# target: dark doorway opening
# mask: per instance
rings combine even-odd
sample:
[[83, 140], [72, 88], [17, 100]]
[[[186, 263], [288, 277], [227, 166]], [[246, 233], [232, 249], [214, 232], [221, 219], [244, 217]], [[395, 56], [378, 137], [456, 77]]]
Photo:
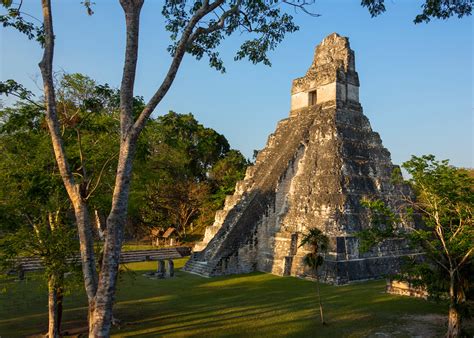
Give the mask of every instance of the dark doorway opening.
[[314, 91], [310, 91], [309, 94], [308, 98], [309, 100], [309, 106], [311, 106], [316, 105], [317, 99], [317, 93], [315, 89]]

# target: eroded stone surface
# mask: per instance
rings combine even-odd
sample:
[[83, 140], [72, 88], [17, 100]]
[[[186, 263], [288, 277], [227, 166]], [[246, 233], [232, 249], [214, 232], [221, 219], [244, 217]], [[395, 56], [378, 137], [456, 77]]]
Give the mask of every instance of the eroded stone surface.
[[379, 198], [392, 206], [400, 202], [400, 197], [406, 187], [393, 185], [391, 179], [394, 168], [388, 150], [384, 148], [378, 134], [374, 132], [358, 101], [359, 80], [355, 67], [354, 52], [350, 49], [349, 40], [334, 33], [325, 38], [316, 49], [314, 60], [305, 77], [293, 81], [292, 102], [296, 94], [300, 106], [293, 106], [289, 117], [279, 122], [274, 133], [269, 136], [266, 146], [259, 154], [254, 165], [248, 169], [244, 180], [237, 183], [234, 195], [226, 199], [224, 209], [217, 212], [214, 224], [207, 229], [203, 241], [197, 244], [185, 270], [207, 276], [237, 273], [245, 273], [257, 270], [282, 275], [307, 276], [311, 274], [301, 261], [309, 248], [299, 247], [303, 235], [309, 228], [318, 227], [330, 238], [330, 245], [321, 274], [326, 281], [337, 284], [380, 277], [399, 268], [400, 257], [411, 252], [403, 242], [389, 241], [369, 252], [361, 254], [355, 233], [369, 226], [368, 216], [360, 202], [363, 197]]

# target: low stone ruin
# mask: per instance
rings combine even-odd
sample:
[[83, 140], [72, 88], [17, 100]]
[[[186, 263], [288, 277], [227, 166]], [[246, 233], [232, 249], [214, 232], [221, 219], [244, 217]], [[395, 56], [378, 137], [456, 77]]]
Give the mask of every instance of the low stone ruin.
[[413, 297], [427, 299], [429, 298], [429, 293], [425, 287], [417, 286], [412, 285], [408, 282], [395, 279], [389, 278], [386, 285], [386, 292], [391, 294], [408, 296]]
[[360, 253], [356, 233], [370, 226], [367, 211], [360, 205], [363, 197], [377, 198], [394, 207], [401, 202], [401, 194], [408, 194], [407, 186], [393, 185], [391, 178], [395, 168], [391, 161], [389, 151], [383, 147], [379, 134], [373, 131], [359, 101], [359, 81], [355, 66], [355, 55], [349, 44], [349, 39], [334, 33], [327, 37], [317, 46], [313, 62], [305, 76], [294, 80], [291, 92], [291, 109], [289, 117], [279, 122], [275, 132], [269, 136], [266, 147], [258, 154], [255, 164], [247, 169], [245, 179], [237, 183], [234, 195], [226, 197], [224, 208], [216, 213], [214, 224], [206, 229], [203, 241], [196, 245], [193, 254], [183, 270], [205, 276], [212, 276], [260, 271], [286, 276], [311, 276], [312, 272], [304, 266], [302, 259], [308, 252], [308, 248], [299, 246], [306, 229], [317, 227], [330, 238], [330, 248], [320, 275], [326, 282], [338, 284], [381, 277], [398, 269], [402, 256], [412, 253], [405, 243], [396, 240], [386, 241], [370, 252]]
[[[157, 266], [157, 270], [153, 272], [148, 272], [144, 274], [144, 276], [153, 279], [161, 279], [170, 278], [174, 277], [175, 274], [174, 263], [172, 259], [164, 260], [165, 259], [160, 259], [156, 262], [158, 262]], [[167, 270], [166, 266], [167, 264], [168, 268]]]

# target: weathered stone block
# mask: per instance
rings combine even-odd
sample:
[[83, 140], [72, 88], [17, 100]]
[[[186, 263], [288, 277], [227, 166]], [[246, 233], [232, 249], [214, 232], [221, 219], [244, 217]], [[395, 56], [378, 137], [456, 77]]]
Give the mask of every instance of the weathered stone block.
[[314, 60], [306, 76], [293, 80], [291, 116], [279, 122], [274, 133], [269, 136], [266, 146], [258, 155], [255, 164], [247, 170], [244, 180], [237, 183], [235, 194], [227, 198], [224, 209], [217, 212], [213, 226], [206, 229], [205, 239], [194, 248], [195, 253], [186, 266], [187, 270], [209, 276], [250, 272], [256, 270], [282, 275], [307, 276], [313, 274], [303, 265], [303, 259], [308, 249], [298, 246], [304, 233], [311, 228], [321, 229], [330, 239], [330, 248], [320, 274], [322, 279], [330, 283], [343, 284], [348, 282], [382, 277], [397, 270], [400, 265], [401, 257], [413, 253], [406, 243], [394, 240], [385, 242], [367, 253], [361, 253], [356, 233], [370, 226], [367, 211], [362, 207], [360, 202], [363, 197], [378, 198], [393, 206], [402, 203], [400, 195], [410, 193], [407, 187], [393, 184], [390, 177], [396, 167], [391, 163], [390, 154], [383, 146], [379, 135], [373, 131], [358, 101], [359, 80], [355, 67], [355, 58], [348, 39], [332, 33], [316, 49]]

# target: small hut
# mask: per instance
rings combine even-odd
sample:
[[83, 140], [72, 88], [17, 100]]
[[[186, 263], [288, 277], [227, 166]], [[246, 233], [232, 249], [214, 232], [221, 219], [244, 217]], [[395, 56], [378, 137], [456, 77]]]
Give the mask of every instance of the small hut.
[[163, 235], [163, 230], [160, 228], [154, 228], [152, 229], [151, 230], [150, 238], [151, 236], [152, 245], [157, 246], [161, 245], [160, 244], [160, 240], [162, 233]]
[[163, 244], [165, 245], [172, 246], [176, 244], [177, 240], [177, 233], [175, 228], [171, 227], [169, 227], [164, 233], [161, 237], [162, 237], [164, 243]]
[[174, 227], [170, 227], [165, 230], [161, 228], [154, 228], [151, 230], [151, 234], [152, 244], [156, 246], [172, 246], [176, 244], [177, 242], [177, 232], [175, 228]]

